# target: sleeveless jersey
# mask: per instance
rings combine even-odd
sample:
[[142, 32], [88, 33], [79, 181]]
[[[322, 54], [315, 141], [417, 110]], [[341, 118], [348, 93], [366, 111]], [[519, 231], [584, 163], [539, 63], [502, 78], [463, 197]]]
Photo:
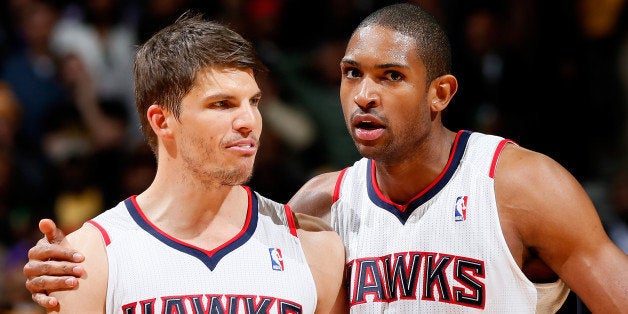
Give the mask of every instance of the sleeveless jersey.
[[106, 247], [109, 274], [106, 301], [106, 312], [130, 314], [189, 313], [313, 313], [317, 302], [316, 287], [300, 242], [296, 235], [296, 227], [289, 207], [272, 201], [245, 187], [249, 196], [249, 206], [246, 222], [240, 233], [228, 242], [210, 251], [187, 244], [165, 233], [149, 222], [132, 196], [89, 222], [101, 231]]
[[442, 173], [427, 188], [404, 205], [393, 203], [380, 192], [375, 179], [375, 161], [363, 158], [342, 171], [336, 185], [330, 223], [343, 239], [346, 250], [346, 272], [352, 313], [471, 313], [482, 312], [505, 313], [552, 313], [558, 311], [570, 291], [561, 280], [553, 283], [534, 285], [521, 271], [510, 252], [500, 226], [494, 190], [493, 172], [501, 149], [509, 141], [496, 136], [460, 131], [457, 135], [447, 164]]

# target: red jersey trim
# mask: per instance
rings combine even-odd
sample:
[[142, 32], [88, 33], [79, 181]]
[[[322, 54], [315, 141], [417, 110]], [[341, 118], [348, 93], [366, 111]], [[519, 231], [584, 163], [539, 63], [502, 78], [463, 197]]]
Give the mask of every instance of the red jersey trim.
[[110, 238], [108, 235], [107, 231], [100, 225], [96, 222], [92, 220], [88, 220], [87, 222], [97, 228], [100, 232], [102, 236], [106, 246], [108, 246], [111, 242]]
[[511, 143], [517, 145], [516, 143], [511, 140], [507, 139], [503, 139], [498, 145], [494, 153], [489, 172], [489, 177], [493, 179], [494, 179], [496, 165], [501, 154], [506, 144]]
[[284, 206], [286, 217], [290, 231], [290, 234], [296, 237], [297, 237], [296, 224], [294, 218], [293, 213], [289, 205], [288, 204], [284, 204]]
[[336, 182], [332, 199], [332, 204], [336, 202], [339, 199], [340, 187], [345, 173], [349, 167], [345, 167], [347, 168], [342, 169], [340, 173]]

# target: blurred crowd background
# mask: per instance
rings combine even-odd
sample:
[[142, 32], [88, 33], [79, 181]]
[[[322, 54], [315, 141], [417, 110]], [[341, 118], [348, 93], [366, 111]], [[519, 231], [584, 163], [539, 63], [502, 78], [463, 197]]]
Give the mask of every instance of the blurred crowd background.
[[[394, 1], [368, 0], [2, 0], [0, 6], [0, 266], [0, 313], [39, 313], [24, 286], [23, 267], [28, 249], [41, 237], [36, 225], [41, 217], [54, 218], [65, 232], [71, 232], [86, 220], [130, 195], [140, 193], [153, 179], [155, 160], [141, 134], [134, 106], [132, 69], [135, 47], [174, 19], [190, 8], [231, 26], [254, 43], [271, 72], [259, 79], [263, 94], [264, 131], [251, 186], [268, 197], [285, 202], [305, 181], [320, 172], [340, 169], [360, 158], [344, 126], [338, 93], [340, 77], [339, 61], [350, 33], [360, 20], [376, 8]], [[513, 139], [521, 145], [545, 153], [565, 166], [587, 188], [612, 239], [628, 252], [628, 41], [626, 0], [421, 0], [416, 2], [435, 14], [451, 35], [455, 75], [460, 79], [460, 89], [443, 117], [451, 130], [466, 129], [498, 134]]]

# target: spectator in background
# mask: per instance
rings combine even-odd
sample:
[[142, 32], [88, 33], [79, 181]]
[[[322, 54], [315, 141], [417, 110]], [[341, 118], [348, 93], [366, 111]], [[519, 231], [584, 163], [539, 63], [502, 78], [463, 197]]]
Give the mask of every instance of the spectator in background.
[[58, 78], [58, 70], [56, 57], [49, 46], [53, 29], [58, 19], [58, 8], [46, 0], [25, 0], [20, 5], [10, 6], [11, 12], [15, 19], [18, 33], [16, 36], [21, 39], [20, 43], [2, 63], [0, 78], [8, 84], [14, 92], [21, 107], [23, 121], [20, 125], [20, 144], [24, 151], [33, 151], [35, 155], [40, 153], [39, 147], [41, 138], [43, 119], [46, 114], [64, 101], [66, 96]]
[[0, 247], [4, 248], [9, 247], [21, 238], [16, 234], [14, 234], [13, 229], [22, 224], [14, 224], [11, 218], [18, 216], [15, 211], [19, 211], [22, 206], [24, 192], [19, 190], [24, 186], [17, 182], [20, 178], [17, 169], [16, 150], [14, 146], [14, 140], [20, 121], [20, 108], [16, 98], [9, 86], [5, 83], [0, 83]]
[[193, 0], [138, 0], [138, 6], [133, 8], [136, 11], [137, 19], [135, 28], [137, 33], [138, 42], [144, 42], [150, 38], [157, 31], [171, 23], [186, 10], [190, 8]]
[[38, 235], [32, 231], [36, 226], [35, 222], [39, 219], [50, 214], [45, 212], [45, 207], [38, 201], [42, 201], [36, 193], [40, 192], [27, 185], [24, 179], [22, 168], [28, 166], [15, 145], [15, 138], [21, 122], [21, 106], [9, 85], [0, 81], [0, 270], [0, 313], [13, 313], [17, 314], [42, 313], [41, 309], [34, 307], [30, 297], [23, 287], [22, 283], [24, 279], [21, 269], [26, 260], [28, 248], [34, 244]]
[[311, 155], [309, 163], [313, 165], [310, 176], [319, 173], [332, 170], [338, 170], [352, 163], [359, 155], [346, 129], [342, 115], [340, 101], [338, 97], [341, 74], [338, 70], [338, 62], [342, 58], [346, 44], [346, 39], [331, 39], [320, 42], [318, 47], [306, 53], [296, 53], [285, 55], [276, 69], [286, 92], [295, 103], [301, 104], [316, 124], [318, 134], [316, 146]]
[[140, 193], [148, 187], [154, 178], [156, 171], [156, 163], [153, 152], [151, 151], [149, 146], [147, 145], [139, 145], [132, 149], [124, 165], [122, 173], [122, 177], [119, 182], [120, 186], [120, 191], [119, 195], [136, 195]]
[[[131, 128], [128, 124], [128, 117], [125, 104], [119, 102], [115, 100], [104, 100], [98, 97], [95, 86], [94, 78], [90, 76], [82, 61], [75, 56], [70, 55], [63, 58], [61, 69], [62, 78], [72, 101], [68, 105], [73, 107], [76, 117], [84, 131], [82, 134], [88, 142], [89, 150], [88, 166], [93, 183], [100, 187], [105, 207], [115, 204], [121, 198], [119, 183], [121, 179], [124, 164], [134, 148], [126, 140], [126, 130]], [[143, 143], [136, 143], [135, 146], [146, 145]]]
[[458, 127], [475, 129], [481, 132], [492, 133], [501, 132], [502, 124], [500, 111], [503, 106], [504, 61], [502, 36], [504, 35], [503, 26], [498, 9], [492, 6], [480, 6], [471, 8], [465, 16], [464, 22], [462, 43], [464, 48], [459, 49], [460, 56], [457, 60], [458, 70], [461, 74], [460, 79], [463, 83], [460, 92], [460, 97], [464, 100], [458, 101], [462, 108], [456, 108], [455, 114], [446, 113], [446, 117], [450, 123]]
[[[135, 126], [140, 123], [135, 110], [132, 73], [133, 67], [133, 58], [137, 41], [137, 32], [134, 25], [125, 19], [124, 11], [126, 7], [121, 0], [88, 0], [77, 3], [81, 6], [68, 6], [62, 18], [55, 29], [52, 40], [54, 51], [61, 56], [76, 55], [84, 65], [95, 86], [97, 95], [101, 103], [114, 102], [123, 103], [130, 126]], [[126, 139], [131, 147], [142, 141], [141, 132], [135, 127], [128, 127]], [[75, 13], [72, 9], [77, 9]]]
[[264, 118], [264, 131], [260, 139], [261, 144], [256, 159], [256, 166], [250, 185], [261, 193], [281, 202], [287, 202], [292, 195], [309, 179], [311, 166], [307, 162], [318, 133], [315, 123], [311, 117], [301, 106], [286, 99], [278, 82], [272, 74], [258, 76], [258, 83], [263, 94], [259, 110]]

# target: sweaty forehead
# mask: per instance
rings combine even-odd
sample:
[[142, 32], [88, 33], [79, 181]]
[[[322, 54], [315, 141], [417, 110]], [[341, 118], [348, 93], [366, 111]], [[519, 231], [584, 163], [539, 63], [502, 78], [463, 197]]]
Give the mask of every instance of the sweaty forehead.
[[408, 64], [412, 61], [417, 61], [418, 55], [414, 39], [395, 30], [377, 25], [371, 25], [357, 30], [353, 35], [348, 43], [344, 60], [352, 60], [361, 63], [367, 60], [376, 61], [379, 63], [399, 63]]

